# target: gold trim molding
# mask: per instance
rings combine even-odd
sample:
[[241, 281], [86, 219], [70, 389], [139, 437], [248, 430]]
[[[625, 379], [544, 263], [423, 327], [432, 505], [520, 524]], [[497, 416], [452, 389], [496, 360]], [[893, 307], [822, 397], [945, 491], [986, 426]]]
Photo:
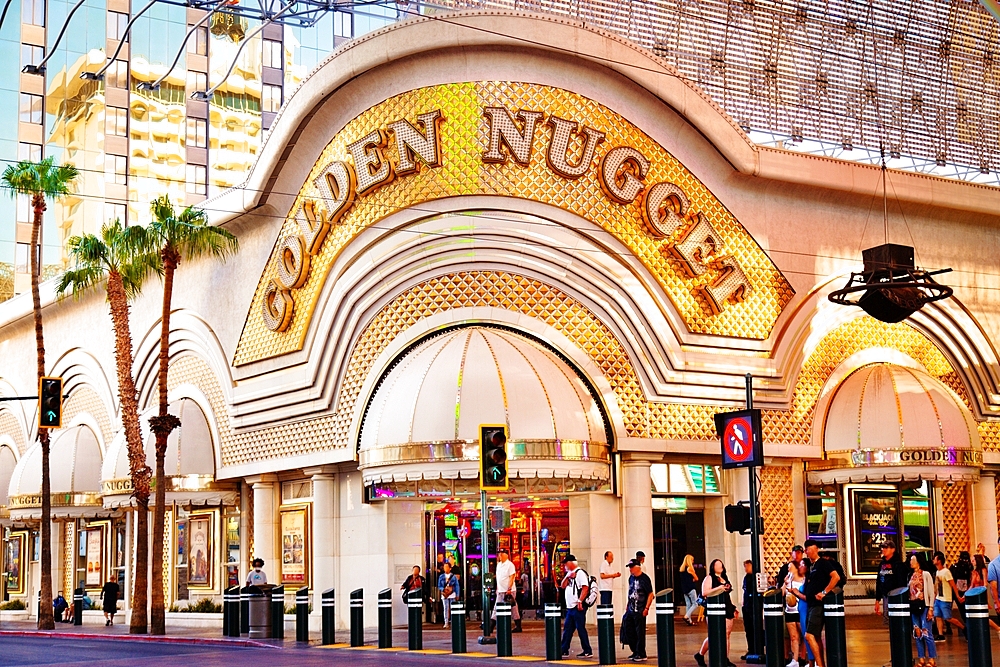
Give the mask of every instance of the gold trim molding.
[[914, 448], [876, 449], [865, 448], [851, 451], [846, 458], [831, 457], [823, 461], [807, 462], [807, 470], [824, 470], [846, 468], [897, 467], [902, 466], [983, 467], [983, 451], [971, 449], [943, 448]]
[[[52, 493], [50, 497], [52, 507], [102, 507], [100, 493]], [[42, 504], [42, 494], [24, 494], [9, 497], [8, 510], [40, 508]]]
[[[361, 451], [359, 457], [359, 468], [412, 463], [416, 464], [452, 461], [479, 461], [480, 449], [478, 440], [455, 440], [444, 442], [409, 443], [393, 446], [387, 446]], [[606, 444], [574, 440], [513, 440], [508, 442], [509, 461], [526, 460], [553, 460], [610, 463], [610, 450]]]

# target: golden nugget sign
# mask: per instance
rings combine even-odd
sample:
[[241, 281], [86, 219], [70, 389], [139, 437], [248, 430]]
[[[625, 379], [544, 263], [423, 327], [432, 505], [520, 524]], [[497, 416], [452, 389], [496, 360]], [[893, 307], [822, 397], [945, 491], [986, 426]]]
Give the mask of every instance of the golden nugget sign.
[[[485, 163], [504, 164], [511, 160], [520, 165], [529, 165], [534, 155], [539, 126], [545, 125], [550, 129], [545, 151], [546, 164], [556, 174], [567, 179], [577, 179], [595, 167], [602, 191], [613, 202], [625, 206], [641, 198], [641, 217], [649, 234], [669, 241], [661, 249], [674, 257], [690, 278], [712, 273], [713, 281], [696, 289], [713, 313], [720, 313], [729, 301], [742, 301], [753, 287], [741, 266], [733, 257], [720, 253], [719, 234], [701, 214], [691, 209], [688, 197], [680, 186], [668, 180], [645, 185], [651, 162], [643, 153], [631, 146], [612, 146], [594, 165], [599, 146], [605, 141], [605, 133], [574, 120], [533, 110], [485, 107], [482, 112], [488, 123], [488, 141], [480, 157]], [[304, 201], [296, 217], [301, 233], [285, 237], [278, 249], [277, 275], [268, 283], [261, 311], [266, 326], [273, 331], [287, 330], [295, 307], [294, 291], [302, 287], [309, 275], [311, 258], [319, 253], [331, 227], [337, 224], [357, 199], [399, 178], [418, 172], [421, 167], [438, 168], [442, 163], [440, 140], [444, 118], [440, 109], [417, 115], [415, 124], [406, 119], [395, 120], [347, 145], [352, 160], [331, 161], [312, 182], [321, 196]]]
[[440, 85], [402, 93], [362, 113], [337, 133], [318, 160], [289, 213], [259, 286], [233, 362], [239, 365], [300, 349], [324, 281], [338, 253], [358, 233], [400, 209], [435, 199], [471, 195], [487, 195], [534, 200], [566, 210], [598, 224], [629, 248], [659, 281], [691, 332], [759, 339], [767, 338], [780, 311], [793, 295], [790, 285], [733, 215], [668, 151], [616, 112], [576, 93], [536, 84], [495, 81]]

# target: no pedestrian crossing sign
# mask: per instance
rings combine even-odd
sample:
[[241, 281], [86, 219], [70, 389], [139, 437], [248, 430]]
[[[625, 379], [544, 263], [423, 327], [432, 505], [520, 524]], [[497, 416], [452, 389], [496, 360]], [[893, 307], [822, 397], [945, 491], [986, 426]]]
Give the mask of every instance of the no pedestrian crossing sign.
[[750, 409], [725, 413], [719, 413], [715, 415], [716, 428], [721, 440], [722, 465], [723, 469], [753, 467], [763, 466], [763, 451], [761, 429], [761, 412], [756, 409]]

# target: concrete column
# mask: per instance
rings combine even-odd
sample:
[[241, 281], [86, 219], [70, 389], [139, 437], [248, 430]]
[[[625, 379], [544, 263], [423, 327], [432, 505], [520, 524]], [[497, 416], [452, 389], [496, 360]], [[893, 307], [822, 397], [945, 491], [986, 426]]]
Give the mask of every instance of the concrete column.
[[986, 548], [986, 553], [989, 558], [994, 559], [1000, 556], [998, 548], [998, 525], [997, 518], [1000, 513], [1000, 508], [997, 507], [995, 489], [996, 480], [994, 473], [983, 473], [978, 482], [972, 485], [971, 493], [973, 521], [973, 542], [971, 546], [974, 551], [978, 543], [982, 543]]
[[276, 582], [280, 571], [277, 550], [277, 534], [276, 491], [279, 490], [277, 478], [274, 474], [268, 474], [246, 479], [247, 483], [252, 486], [254, 502], [253, 515], [254, 539], [254, 552], [250, 558], [262, 558], [265, 562], [264, 570], [268, 577], [269, 582]]
[[[622, 578], [613, 581], [613, 602], [620, 611], [624, 609], [624, 588], [627, 584], [629, 574], [625, 566], [635, 551], [626, 554], [621, 547], [621, 528], [619, 500], [611, 494], [588, 493], [569, 496], [569, 533], [572, 553], [577, 557], [579, 566], [583, 568], [591, 575], [599, 579], [605, 551], [612, 551], [615, 557], [614, 565], [622, 574]], [[643, 549], [647, 553], [646, 572], [653, 578], [653, 552]], [[596, 611], [591, 616], [596, 619]], [[650, 527], [652, 519], [650, 513]]]
[[652, 560], [654, 556], [653, 545], [653, 523], [651, 497], [650, 459], [629, 454], [627, 459], [622, 461], [622, 503], [624, 522], [622, 533], [624, 537], [624, 552], [620, 557], [625, 564], [640, 550], [646, 554], [646, 573], [654, 572]]
[[[335, 497], [335, 475], [323, 467], [303, 471], [311, 477], [313, 487], [312, 526], [312, 571], [311, 586], [314, 598], [313, 607], [313, 616], [321, 616], [321, 606], [318, 602], [320, 593], [334, 586], [336, 558]], [[339, 598], [342, 591], [336, 591]]]

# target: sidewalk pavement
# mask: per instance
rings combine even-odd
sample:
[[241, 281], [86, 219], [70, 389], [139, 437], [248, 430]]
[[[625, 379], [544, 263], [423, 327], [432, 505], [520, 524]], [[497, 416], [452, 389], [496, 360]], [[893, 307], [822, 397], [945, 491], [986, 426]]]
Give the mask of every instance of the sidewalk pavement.
[[[301, 646], [294, 641], [294, 632], [286, 634], [286, 640], [225, 639], [217, 629], [168, 627], [168, 637], [130, 636], [126, 625], [105, 626], [57, 624], [57, 629], [50, 633], [39, 633], [32, 622], [7, 621], [0, 624], [0, 636], [46, 634], [57, 637], [117, 640], [162, 641], [237, 647], [289, 647]], [[848, 664], [852, 667], [881, 667], [888, 663], [889, 649], [888, 630], [882, 626], [881, 617], [867, 616], [847, 616]], [[512, 635], [514, 656], [535, 656], [541, 659], [545, 656], [544, 625], [541, 621], [524, 621], [524, 633]], [[692, 628], [678, 622], [676, 626], [677, 665], [695, 665], [693, 655], [704, 640], [706, 628], [705, 623]], [[968, 663], [967, 643], [956, 635], [936, 645], [939, 654], [938, 663], [942, 667], [965, 667]], [[438, 625], [424, 625], [423, 648], [432, 652], [451, 652], [451, 632]], [[496, 648], [492, 645], [481, 646], [476, 643], [480, 633], [478, 623], [470, 620], [468, 626], [468, 650], [477, 654], [495, 654]], [[737, 620], [732, 637], [730, 659], [740, 665], [739, 657], [745, 653], [746, 644], [741, 621]], [[595, 655], [594, 659], [577, 661], [576, 657], [580, 650], [579, 640], [575, 635], [571, 645], [571, 659], [566, 664], [596, 664], [597, 646], [596, 625], [587, 627]], [[649, 664], [655, 664], [656, 646], [655, 621], [651, 618], [647, 628], [647, 648], [650, 658]], [[398, 626], [393, 632], [393, 646], [398, 649], [407, 647], [407, 630]], [[618, 661], [624, 663], [630, 651], [619, 644], [615, 646]], [[377, 631], [373, 628], [366, 630], [366, 643], [377, 644]], [[992, 632], [994, 655], [1000, 655], [1000, 639]], [[348, 630], [337, 631], [336, 641], [348, 641]], [[311, 645], [319, 645], [319, 633], [311, 633]]]

